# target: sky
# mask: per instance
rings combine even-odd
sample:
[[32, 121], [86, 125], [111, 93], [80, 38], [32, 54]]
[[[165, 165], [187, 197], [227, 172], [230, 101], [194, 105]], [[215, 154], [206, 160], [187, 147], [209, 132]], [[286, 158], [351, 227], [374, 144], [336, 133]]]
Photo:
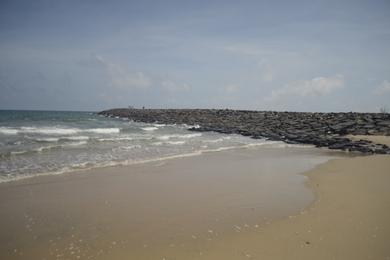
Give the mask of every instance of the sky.
[[0, 109], [71, 110], [94, 111], [117, 107], [176, 108], [225, 108], [259, 110], [333, 112], [343, 111], [366, 112], [378, 112], [382, 108], [390, 109], [390, 0], [369, 0], [365, 1], [355, 0], [265, 1], [240, 0], [231, 1], [141, 0], [136, 1], [48, 0], [0, 0]]

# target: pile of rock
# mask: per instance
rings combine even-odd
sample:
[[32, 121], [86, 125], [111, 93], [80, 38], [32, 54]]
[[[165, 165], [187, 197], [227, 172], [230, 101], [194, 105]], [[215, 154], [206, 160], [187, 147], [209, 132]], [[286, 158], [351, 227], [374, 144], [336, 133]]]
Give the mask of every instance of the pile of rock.
[[153, 123], [197, 125], [200, 127], [190, 127], [189, 130], [196, 131], [211, 131], [230, 134], [239, 134], [256, 138], [266, 138], [272, 140], [280, 140], [289, 143], [295, 143], [312, 144], [318, 147], [327, 147], [331, 149], [337, 149], [370, 153], [390, 154], [390, 148], [382, 144], [375, 144], [367, 140], [354, 141], [344, 136], [347, 135], [390, 135], [390, 114], [380, 113], [313, 113], [234, 110], [200, 109], [112, 109], [98, 113], [105, 116], [124, 117], [138, 122]]

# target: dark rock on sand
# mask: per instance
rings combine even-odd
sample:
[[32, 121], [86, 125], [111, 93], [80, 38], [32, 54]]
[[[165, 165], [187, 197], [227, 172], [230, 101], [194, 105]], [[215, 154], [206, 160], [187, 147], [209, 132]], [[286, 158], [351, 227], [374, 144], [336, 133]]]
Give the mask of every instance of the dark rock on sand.
[[107, 116], [128, 118], [132, 121], [150, 123], [179, 124], [185, 124], [190, 125], [188, 130], [201, 132], [204, 131], [211, 131], [228, 134], [239, 134], [256, 138], [266, 138], [270, 140], [282, 141], [293, 144], [311, 144], [319, 147], [368, 153], [390, 154], [390, 148], [384, 145], [362, 140], [358, 141], [354, 141], [343, 136], [346, 135], [390, 135], [390, 114], [380, 113], [313, 113], [291, 112], [256, 111], [239, 110], [195, 109], [113, 109], [100, 112], [99, 114]]

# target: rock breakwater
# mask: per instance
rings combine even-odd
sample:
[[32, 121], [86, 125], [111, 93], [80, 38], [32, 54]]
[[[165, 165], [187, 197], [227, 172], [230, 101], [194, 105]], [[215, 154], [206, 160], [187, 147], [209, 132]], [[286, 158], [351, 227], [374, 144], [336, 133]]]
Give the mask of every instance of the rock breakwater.
[[323, 113], [289, 112], [255, 111], [222, 109], [111, 109], [98, 113], [105, 116], [127, 118], [134, 121], [148, 123], [179, 124], [196, 125], [200, 127], [188, 127], [192, 131], [211, 131], [229, 134], [239, 134], [256, 138], [265, 138], [295, 144], [310, 144], [320, 147], [327, 147], [331, 149], [336, 149], [369, 153], [390, 154], [390, 148], [383, 144], [378, 144], [365, 140], [352, 140], [346, 137], [346, 135], [386, 135], [390, 136], [390, 114], [380, 113]]

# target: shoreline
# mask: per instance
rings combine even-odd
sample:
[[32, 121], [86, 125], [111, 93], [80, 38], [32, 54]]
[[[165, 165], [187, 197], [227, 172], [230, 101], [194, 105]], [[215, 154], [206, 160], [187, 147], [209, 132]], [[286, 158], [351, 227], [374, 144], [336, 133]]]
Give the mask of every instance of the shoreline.
[[[357, 156], [353, 153], [333, 152], [311, 147], [305, 148], [284, 148], [238, 149], [136, 165], [109, 167], [59, 175], [45, 176], [7, 183], [0, 184], [0, 213], [3, 235], [0, 235], [1, 255], [7, 259], [26, 259], [26, 254], [33, 258], [73, 258], [77, 256], [94, 259], [121, 259], [132, 257], [139, 259], [313, 259], [386, 259], [390, 254], [386, 243], [390, 238], [390, 226], [387, 221], [390, 217], [390, 190], [386, 187], [390, 180], [390, 158], [386, 155]], [[257, 180], [253, 179], [259, 167], [271, 159], [280, 161], [278, 170]], [[305, 163], [297, 168], [293, 178], [285, 173], [298, 158]], [[314, 158], [327, 154], [333, 157], [321, 162]], [[273, 199], [267, 198], [273, 188], [276, 192]], [[269, 213], [259, 215], [257, 206]], [[188, 168], [199, 167], [192, 174]], [[263, 197], [271, 203], [259, 202]], [[247, 194], [242, 198], [233, 194]]]
[[[390, 181], [390, 158], [385, 155], [370, 155], [350, 158], [343, 158], [333, 159], [320, 165], [302, 174], [308, 177], [306, 184], [312, 191], [316, 198], [309, 206], [297, 214], [281, 219], [272, 221], [269, 225], [264, 226], [260, 231], [251, 231], [243, 235], [221, 241], [212, 246], [208, 255], [203, 259], [318, 259], [390, 259], [390, 250], [388, 243], [390, 236], [390, 225], [387, 221], [390, 217], [390, 192], [387, 186]], [[230, 244], [232, 248], [223, 247], [224, 244]]]
[[[51, 176], [46, 176], [0, 185], [0, 214], [2, 232], [0, 239], [2, 257], [9, 259], [26, 259], [18, 253], [29, 255], [36, 258], [52, 257], [56, 250], [61, 251], [60, 255], [72, 258], [72, 253], [80, 253], [80, 258], [90, 256], [95, 259], [124, 259], [126, 254], [139, 259], [157, 259], [167, 250], [178, 250], [172, 253], [178, 255], [184, 252], [207, 249], [214, 240], [233, 235], [251, 227], [259, 226], [271, 219], [278, 219], [299, 211], [311, 203], [314, 197], [304, 183], [306, 178], [299, 173], [340, 154], [338, 153], [321, 151], [315, 148], [291, 148], [240, 149], [138, 165], [123, 166]], [[81, 252], [71, 251], [70, 248], [77, 248]], [[91, 251], [91, 247], [100, 249]], [[97, 254], [101, 248], [104, 252]], [[183, 257], [191, 257], [192, 253]], [[15, 248], [17, 253], [12, 252]]]
[[[204, 154], [215, 153], [232, 150], [250, 149], [254, 148], [254, 149], [262, 147], [275, 149], [282, 148], [305, 148], [314, 149], [315, 147], [311, 145], [305, 144], [290, 144], [282, 142], [276, 144], [279, 147], [273, 147], [276, 141], [271, 141], [268, 143], [250, 144], [239, 146], [224, 147], [213, 149], [200, 150], [184, 154], [179, 154], [162, 157], [148, 159], [144, 160], [134, 161], [129, 162], [129, 161], [110, 162], [100, 165], [95, 165], [90, 167], [69, 169], [56, 172], [47, 172], [30, 175], [20, 176], [14, 179], [6, 180], [0, 180], [0, 185], [8, 183], [12, 183], [21, 181], [26, 180], [48, 176], [56, 176], [64, 174], [71, 174], [81, 172], [89, 171], [97, 169], [103, 169], [113, 167], [128, 167], [128, 166], [152, 163], [178, 159], [196, 156], [200, 156]], [[334, 152], [325, 148], [316, 148], [324, 152]], [[358, 155], [353, 152], [346, 155], [352, 155], [350, 156]], [[342, 151], [339, 155], [343, 155]]]

